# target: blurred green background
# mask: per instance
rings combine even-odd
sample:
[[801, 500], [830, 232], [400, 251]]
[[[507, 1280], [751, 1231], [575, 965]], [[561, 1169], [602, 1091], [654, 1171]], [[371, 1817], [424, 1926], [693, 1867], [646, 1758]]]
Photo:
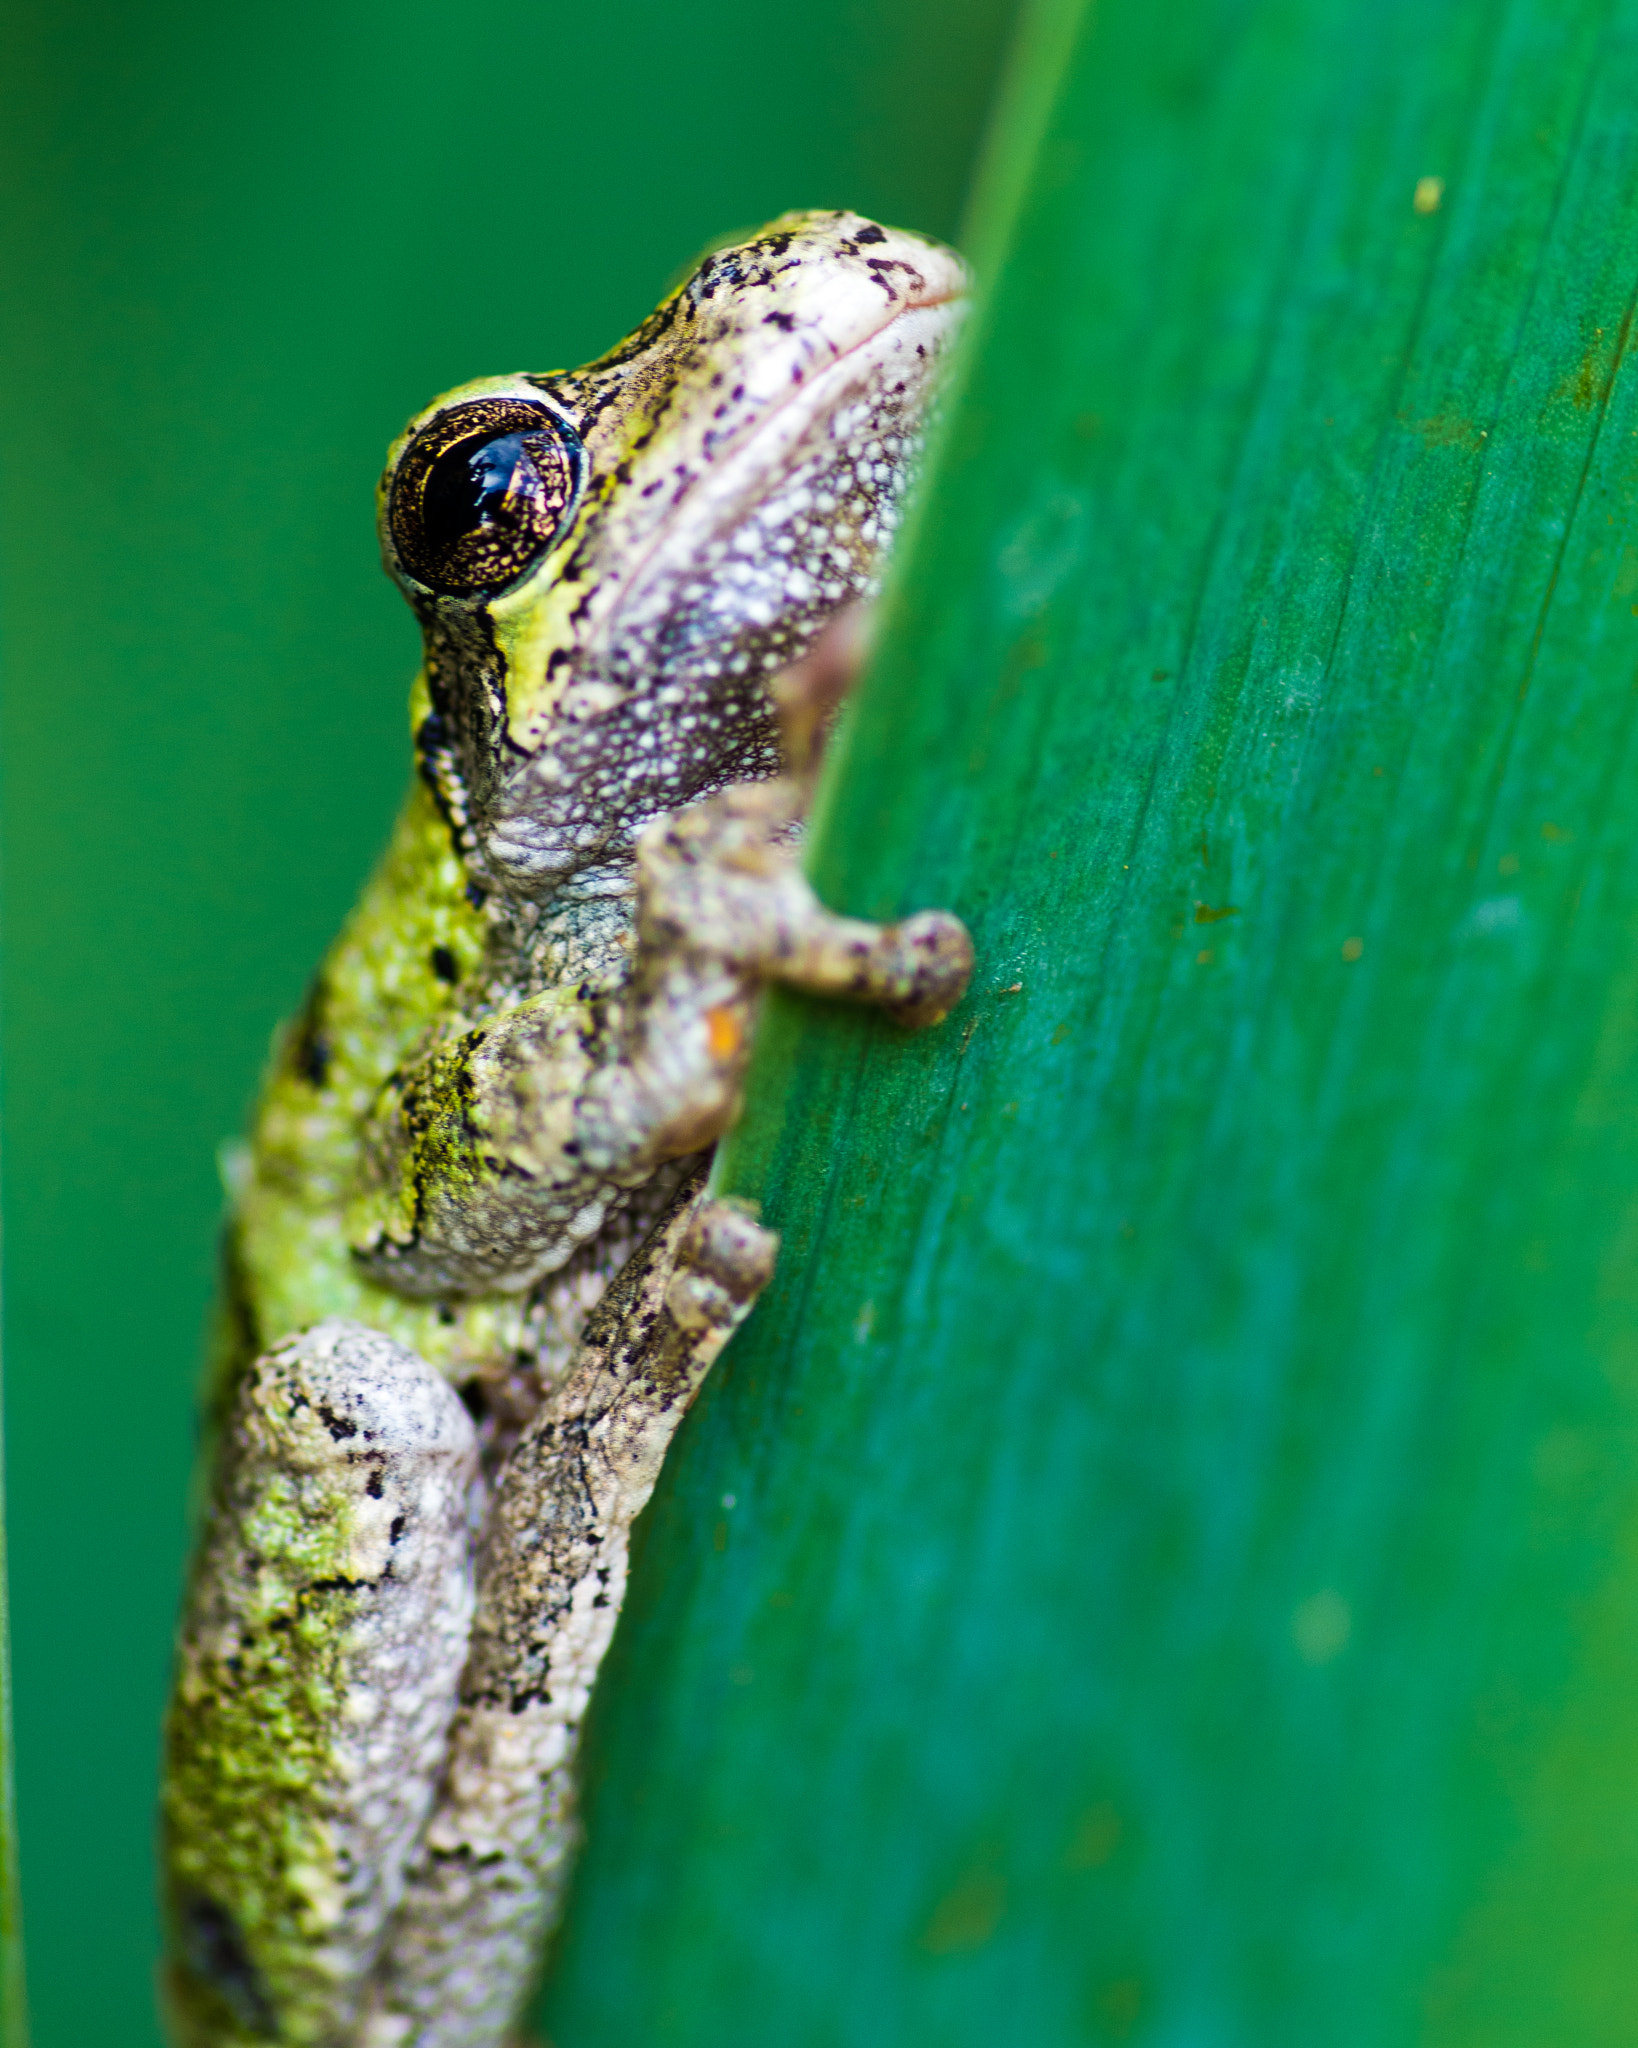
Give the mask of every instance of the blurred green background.
[[6, 298], [0, 477], [0, 676], [3, 680], [5, 1370], [25, 1912], [36, 2045], [153, 2042], [150, 1826], [157, 1733], [184, 1541], [195, 1371], [213, 1278], [216, 1144], [238, 1127], [275, 1021], [290, 1008], [379, 843], [405, 774], [404, 698], [416, 651], [411, 622], [376, 565], [370, 496], [382, 451], [406, 415], [448, 384], [486, 372], [581, 362], [635, 323], [701, 241], [794, 205], [845, 204], [941, 234], [953, 233], [1012, 14], [1012, 0], [837, 0], [781, 10], [740, 0], [588, 10], [514, 0], [218, 7], [182, 0], [128, 6], [14, 0], [0, 24], [0, 267]]

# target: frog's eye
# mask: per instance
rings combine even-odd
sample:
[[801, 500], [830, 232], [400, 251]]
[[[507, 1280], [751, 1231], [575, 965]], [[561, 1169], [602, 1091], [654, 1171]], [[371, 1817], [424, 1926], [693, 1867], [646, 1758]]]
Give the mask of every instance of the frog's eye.
[[579, 441], [565, 422], [547, 408], [518, 398], [479, 398], [454, 406], [428, 424], [404, 449], [391, 485], [388, 520], [394, 546], [406, 571], [435, 593], [460, 596], [491, 594], [519, 578], [552, 543], [572, 509], [585, 463]]

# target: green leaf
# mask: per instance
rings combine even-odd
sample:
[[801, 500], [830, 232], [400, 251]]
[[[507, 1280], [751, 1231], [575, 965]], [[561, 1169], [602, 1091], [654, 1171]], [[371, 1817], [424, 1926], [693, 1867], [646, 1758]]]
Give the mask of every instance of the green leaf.
[[3, 1487], [0, 1487], [0, 2048], [28, 2048], [29, 2037], [16, 1820], [10, 1648], [9, 1551], [7, 1539]]
[[597, 1724], [587, 1857], [545, 2004], [557, 2048], [847, 2048], [1096, 2042], [1513, 2048], [1631, 2043], [1638, 1898], [1638, 384], [1629, 352], [1638, 246], [1638, 6], [1577, 0], [1113, 0], [1042, 12], [979, 208], [991, 287], [873, 674], [828, 788], [813, 864], [831, 901], [874, 916], [937, 902], [969, 918], [981, 962], [972, 997], [939, 1033], [906, 1041], [876, 1018], [775, 1001], [726, 1179], [760, 1198], [786, 1238], [776, 1287], [707, 1395], [655, 1502]]
[[29, 2037], [15, 1809], [9, 1638], [9, 1609], [4, 1576], [5, 1546], [0, 1539], [0, 2048], [27, 2048]]

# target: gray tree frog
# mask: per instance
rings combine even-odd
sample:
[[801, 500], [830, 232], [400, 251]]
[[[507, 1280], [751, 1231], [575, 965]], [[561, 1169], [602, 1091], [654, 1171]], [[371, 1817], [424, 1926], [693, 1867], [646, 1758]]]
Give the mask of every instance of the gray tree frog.
[[411, 705], [419, 772], [389, 848], [280, 1045], [249, 1143], [233, 1160], [228, 1299], [209, 1398], [214, 1479], [183, 1618], [163, 1796], [170, 2024], [185, 2048], [500, 2048], [521, 2011], [575, 1842], [573, 1763], [581, 1718], [620, 1608], [628, 1532], [701, 1378], [772, 1272], [776, 1240], [749, 1213], [706, 1192], [708, 1150], [734, 1115], [758, 989], [768, 980], [880, 1004], [909, 1025], [936, 1022], [964, 990], [972, 952], [958, 920], [932, 911], [883, 928], [826, 913], [797, 867], [798, 834], [827, 719], [849, 671], [849, 608], [874, 588], [966, 282], [951, 251], [846, 213], [806, 213], [710, 255], [632, 336], [583, 371], [472, 382], [420, 414], [391, 451], [379, 498], [383, 554], [422, 623], [426, 653]]

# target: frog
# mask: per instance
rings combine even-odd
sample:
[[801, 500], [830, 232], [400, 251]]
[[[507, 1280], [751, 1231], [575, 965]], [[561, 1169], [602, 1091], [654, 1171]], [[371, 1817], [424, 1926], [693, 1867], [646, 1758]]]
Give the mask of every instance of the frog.
[[180, 2048], [497, 2048], [515, 2038], [580, 1839], [575, 1771], [580, 1728], [623, 1601], [630, 1532], [701, 1382], [773, 1273], [777, 1236], [711, 1183], [713, 1149], [738, 1112], [758, 1002], [769, 983], [876, 1005], [908, 1029], [939, 1023], [966, 989], [973, 949], [959, 917], [931, 909], [882, 926], [825, 910], [801, 869], [802, 836], [828, 734], [864, 655], [861, 605], [877, 591], [969, 287], [954, 251], [847, 211], [795, 212], [710, 251], [632, 334], [580, 371], [481, 377], [435, 399], [392, 444], [377, 498], [382, 557], [423, 632], [409, 715], [414, 774], [388, 846], [275, 1050], [247, 1143], [229, 1150], [224, 1302], [205, 1394], [205, 1503], [180, 1628], [161, 1806], [168, 2028]]

